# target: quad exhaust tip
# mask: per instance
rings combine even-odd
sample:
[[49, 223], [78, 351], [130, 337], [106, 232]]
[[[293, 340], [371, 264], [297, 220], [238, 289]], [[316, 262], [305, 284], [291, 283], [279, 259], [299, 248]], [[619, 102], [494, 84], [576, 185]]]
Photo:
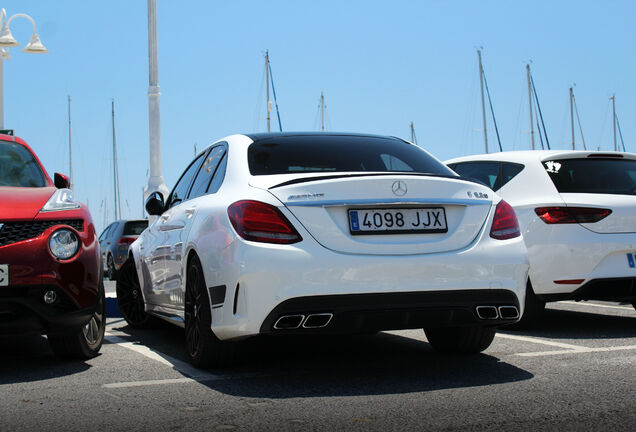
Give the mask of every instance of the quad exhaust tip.
[[318, 314], [312, 314], [307, 317], [302, 326], [307, 329], [316, 328], [322, 328], [327, 326], [330, 322], [333, 316], [333, 313], [320, 313]]
[[281, 316], [274, 324], [274, 330], [289, 330], [301, 328], [307, 329], [324, 328], [330, 323], [333, 317], [333, 313], [317, 313], [315, 314], [310, 314], [306, 316], [302, 314], [286, 315]]
[[282, 316], [278, 319], [274, 325], [274, 329], [278, 330], [295, 329], [299, 328], [305, 319], [305, 316], [299, 314], [297, 315], [286, 315]]
[[503, 319], [516, 319], [520, 317], [518, 308], [515, 306], [501, 306], [498, 308], [499, 316]]
[[476, 312], [479, 318], [483, 320], [493, 320], [499, 318], [499, 313], [497, 307], [493, 306], [477, 306], [476, 308]]
[[478, 317], [483, 320], [508, 319], [517, 319], [520, 317], [519, 310], [516, 306], [510, 305], [505, 305], [503, 306], [477, 306], [475, 309]]

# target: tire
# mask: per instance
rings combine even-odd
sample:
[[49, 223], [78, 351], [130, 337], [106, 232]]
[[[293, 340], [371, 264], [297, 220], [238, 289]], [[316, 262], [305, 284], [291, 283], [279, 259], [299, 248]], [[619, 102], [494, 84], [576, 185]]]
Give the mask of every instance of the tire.
[[432, 328], [424, 329], [427, 338], [430, 344], [436, 351], [446, 354], [474, 354], [482, 352], [490, 346], [496, 333], [496, 329], [488, 327], [476, 327], [462, 327]]
[[232, 363], [235, 357], [236, 343], [219, 340], [211, 329], [212, 317], [209, 298], [200, 262], [197, 256], [193, 255], [189, 260], [187, 269], [186, 280], [185, 307], [185, 329], [186, 349], [190, 362], [198, 368], [223, 367]]
[[130, 256], [124, 263], [120, 269], [116, 284], [116, 288], [117, 300], [120, 312], [128, 324], [134, 328], [150, 328], [156, 322], [156, 318], [150, 315], [145, 312], [144, 302], [135, 264], [133, 259]]
[[530, 280], [527, 281], [524, 313], [519, 322], [505, 328], [518, 329], [525, 329], [534, 327], [539, 324], [542, 319], [545, 310], [546, 302], [538, 298], [534, 292]]
[[98, 297], [98, 306], [87, 325], [81, 328], [76, 328], [65, 333], [52, 335], [48, 335], [49, 344], [54, 353], [61, 358], [68, 359], [85, 360], [97, 356], [103, 343], [106, 323], [106, 305], [104, 288], [102, 283]]
[[116, 280], [117, 274], [117, 272], [114, 265], [114, 261], [112, 255], [109, 254], [107, 257], [107, 275], [108, 279], [112, 281]]

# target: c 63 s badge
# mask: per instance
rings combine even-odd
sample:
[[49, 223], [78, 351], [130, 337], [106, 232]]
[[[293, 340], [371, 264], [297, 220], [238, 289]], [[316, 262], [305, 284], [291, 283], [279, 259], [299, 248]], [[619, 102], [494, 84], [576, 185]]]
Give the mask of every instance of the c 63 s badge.
[[488, 194], [480, 192], [472, 192], [468, 191], [467, 193], [468, 197], [473, 198], [489, 199], [488, 198]]

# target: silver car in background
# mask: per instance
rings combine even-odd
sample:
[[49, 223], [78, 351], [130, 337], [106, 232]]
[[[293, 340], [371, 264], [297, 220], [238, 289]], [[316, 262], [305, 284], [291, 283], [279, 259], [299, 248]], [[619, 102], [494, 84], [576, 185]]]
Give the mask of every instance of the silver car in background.
[[115, 280], [117, 273], [128, 256], [128, 251], [130, 244], [136, 240], [139, 236], [148, 226], [148, 220], [144, 219], [138, 220], [119, 220], [112, 223], [106, 227], [99, 237], [99, 241], [101, 252], [102, 264], [105, 276], [111, 280]]

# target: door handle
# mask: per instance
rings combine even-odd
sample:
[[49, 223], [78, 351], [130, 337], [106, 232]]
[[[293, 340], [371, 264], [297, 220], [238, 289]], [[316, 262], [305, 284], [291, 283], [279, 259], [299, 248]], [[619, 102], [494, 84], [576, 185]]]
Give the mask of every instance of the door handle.
[[194, 214], [196, 210], [196, 207], [193, 207], [186, 209], [185, 212], [188, 218], [191, 218]]

